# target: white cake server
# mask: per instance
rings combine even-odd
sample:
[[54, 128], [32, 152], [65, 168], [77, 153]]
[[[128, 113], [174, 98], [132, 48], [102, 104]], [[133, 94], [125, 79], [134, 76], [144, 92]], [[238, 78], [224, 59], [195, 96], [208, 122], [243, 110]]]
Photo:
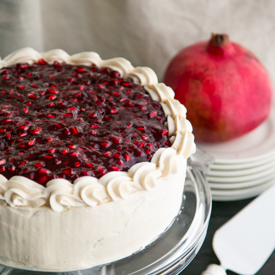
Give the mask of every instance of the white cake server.
[[226, 274], [225, 270], [230, 270], [238, 274], [245, 275], [252, 275], [257, 273], [275, 249], [275, 186], [273, 186], [256, 198], [230, 220], [221, 227], [215, 232], [212, 245], [216, 255], [220, 261], [220, 265], [211, 264], [201, 275], [224, 275]]

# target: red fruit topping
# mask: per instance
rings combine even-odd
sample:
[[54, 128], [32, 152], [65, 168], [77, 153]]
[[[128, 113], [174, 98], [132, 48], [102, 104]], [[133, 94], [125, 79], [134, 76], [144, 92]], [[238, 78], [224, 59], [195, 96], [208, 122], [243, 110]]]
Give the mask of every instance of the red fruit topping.
[[[170, 146], [168, 137], [162, 133], [168, 133], [167, 128], [163, 123], [165, 116], [160, 110], [160, 103], [153, 101], [144, 88], [120, 77], [119, 73], [108, 68], [99, 69], [95, 66], [76, 66], [58, 63], [48, 64], [43, 59], [36, 64], [19, 64], [1, 69], [0, 74], [2, 78], [8, 76], [0, 85], [1, 96], [0, 111], [0, 172], [7, 178], [17, 175], [22, 175], [44, 185], [53, 178], [65, 178], [72, 182], [79, 176], [94, 176], [99, 178], [109, 171], [126, 171], [137, 162], [150, 161], [153, 154], [158, 148]], [[146, 153], [150, 147], [150, 154]]]

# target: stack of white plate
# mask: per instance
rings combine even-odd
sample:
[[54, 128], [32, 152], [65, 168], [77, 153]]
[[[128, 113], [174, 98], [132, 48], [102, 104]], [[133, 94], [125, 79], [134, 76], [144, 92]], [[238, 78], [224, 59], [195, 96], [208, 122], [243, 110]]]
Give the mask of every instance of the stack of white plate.
[[214, 162], [210, 165], [210, 169], [207, 173], [207, 179], [211, 188], [213, 200], [226, 201], [250, 198], [258, 195], [275, 183], [275, 109], [274, 107], [269, 117], [264, 123], [248, 134], [232, 141], [218, 144], [197, 143], [197, 146], [204, 150], [214, 158]]

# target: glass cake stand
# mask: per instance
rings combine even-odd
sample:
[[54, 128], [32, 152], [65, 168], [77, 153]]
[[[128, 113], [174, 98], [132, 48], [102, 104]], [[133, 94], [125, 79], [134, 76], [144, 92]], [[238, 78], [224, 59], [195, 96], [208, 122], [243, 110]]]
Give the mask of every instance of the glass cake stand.
[[[199, 151], [194, 158], [189, 160], [187, 170], [187, 174], [181, 211], [169, 229], [154, 242], [143, 250], [127, 258], [102, 266], [94, 267], [86, 270], [59, 272], [50, 272], [23, 270], [0, 265], [0, 274], [5, 275], [84, 275], [132, 275], [157, 274], [162, 275], [167, 274], [172, 275], [177, 274], [185, 268], [193, 259], [197, 254], [205, 238], [208, 226], [212, 204], [211, 193], [206, 180], [205, 173], [208, 166], [206, 165], [209, 160], [203, 151]], [[202, 156], [204, 160], [202, 165]]]

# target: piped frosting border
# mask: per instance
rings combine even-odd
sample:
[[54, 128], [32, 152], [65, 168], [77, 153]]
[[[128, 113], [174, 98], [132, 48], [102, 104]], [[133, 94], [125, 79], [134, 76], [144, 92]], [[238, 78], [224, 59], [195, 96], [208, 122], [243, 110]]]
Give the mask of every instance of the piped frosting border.
[[6, 204], [12, 207], [36, 207], [47, 206], [52, 208], [56, 212], [60, 212], [74, 207], [87, 206], [94, 207], [101, 204], [122, 199], [127, 199], [128, 196], [140, 190], [149, 190], [157, 186], [157, 179], [168, 177], [169, 175], [177, 173], [177, 162], [178, 158], [187, 158], [196, 151], [191, 123], [186, 119], [186, 108], [179, 101], [174, 99], [174, 93], [171, 88], [162, 83], [158, 83], [158, 79], [154, 71], [147, 67], [133, 67], [129, 61], [123, 58], [115, 58], [106, 60], [102, 60], [98, 54], [94, 52], [84, 52], [73, 55], [70, 55], [61, 49], [57, 49], [40, 53], [31, 48], [24, 48], [12, 53], [2, 60], [0, 58], [0, 69], [18, 63], [36, 63], [39, 59], [43, 59], [50, 64], [56, 61], [74, 65], [95, 65], [100, 68], [104, 67], [108, 67], [119, 72], [122, 78], [131, 77], [135, 83], [143, 86], [154, 100], [158, 101], [162, 106], [164, 112], [167, 119], [168, 134], [172, 145], [170, 148], [160, 148], [153, 156], [150, 162], [137, 163], [126, 172], [115, 171], [109, 172], [99, 179], [88, 176], [78, 178], [72, 183], [64, 179], [54, 179], [48, 182], [45, 187], [33, 181], [22, 176], [15, 176], [8, 180], [4, 176], [0, 175], [0, 204]]

